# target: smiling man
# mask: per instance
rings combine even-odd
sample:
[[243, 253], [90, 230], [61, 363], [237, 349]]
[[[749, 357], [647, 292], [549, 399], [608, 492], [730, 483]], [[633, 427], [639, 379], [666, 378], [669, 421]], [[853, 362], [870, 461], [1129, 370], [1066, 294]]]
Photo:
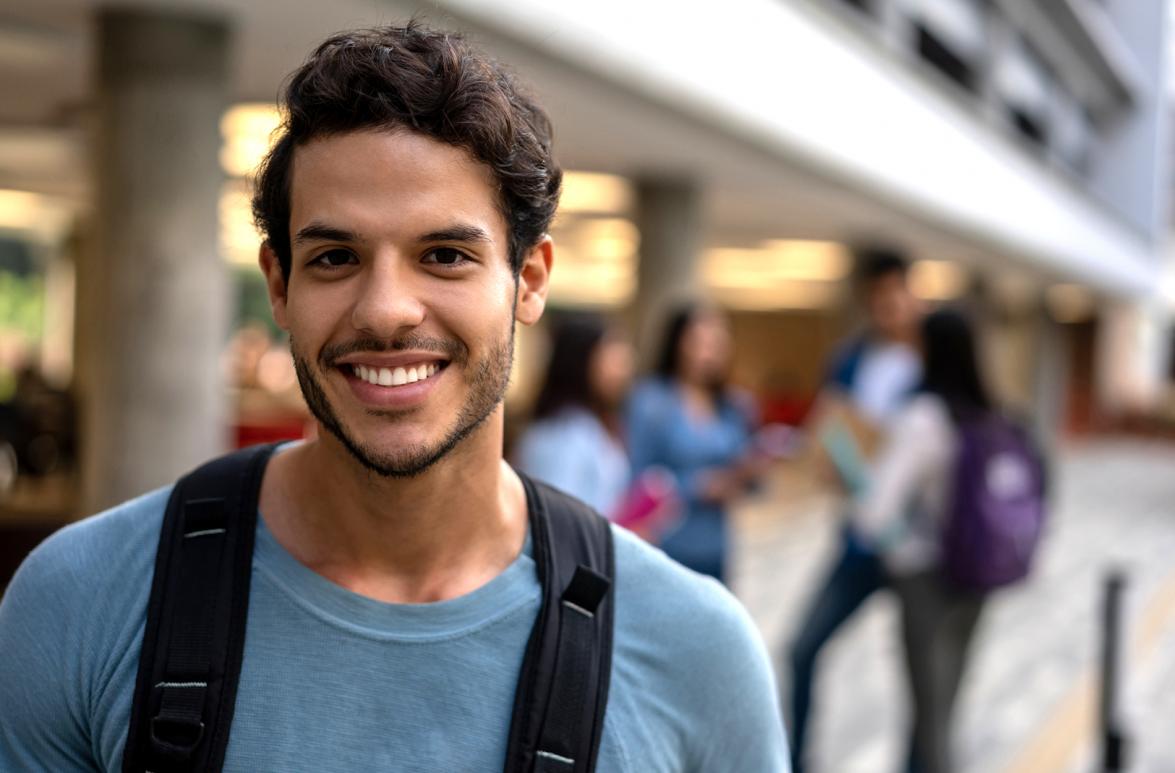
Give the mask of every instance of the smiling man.
[[283, 130], [260, 173], [253, 209], [265, 237], [260, 256], [276, 320], [289, 334], [300, 385], [320, 428], [314, 441], [250, 450], [212, 462], [176, 483], [61, 531], [28, 557], [0, 606], [0, 767], [3, 771], [428, 771], [773, 773], [786, 770], [786, 747], [765, 650], [743, 609], [715, 582], [695, 575], [564, 495], [518, 475], [502, 460], [503, 398], [511, 368], [515, 323], [534, 324], [543, 312], [555, 252], [547, 232], [561, 189], [547, 118], [508, 73], [454, 35], [413, 25], [340, 34], [324, 42], [288, 82]]

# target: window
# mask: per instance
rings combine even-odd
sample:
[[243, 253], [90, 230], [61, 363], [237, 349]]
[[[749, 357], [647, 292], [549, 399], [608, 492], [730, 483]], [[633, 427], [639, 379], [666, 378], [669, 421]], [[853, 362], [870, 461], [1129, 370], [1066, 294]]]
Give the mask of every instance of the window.
[[1083, 174], [1089, 169], [1094, 133], [1093, 123], [1088, 113], [1074, 96], [1058, 88], [1052, 95], [1050, 122], [1052, 129], [1050, 141], [1062, 163], [1073, 171]]
[[916, 24], [917, 50], [922, 59], [966, 90], [974, 90], [975, 73], [971, 65], [954, 51], [932, 32], [920, 24]]
[[1009, 114], [1012, 125], [1018, 131], [1020, 135], [1034, 143], [1043, 146], [1047, 145], [1047, 136], [1044, 124], [1038, 117], [1014, 106], [1009, 108]]
[[1050, 94], [1060, 88], [1042, 62], [1022, 40], [1018, 39], [999, 53], [994, 63], [994, 87], [1005, 109], [1012, 127], [1022, 137], [1037, 145], [1044, 146], [1049, 143], [1050, 117]]
[[987, 28], [985, 7], [980, 0], [894, 0], [902, 6], [912, 25], [914, 36], [911, 42], [918, 56], [925, 62], [968, 91], [974, 91], [976, 84], [976, 64], [981, 61], [987, 46]]
[[872, 5], [872, 0], [835, 0], [841, 4], [849, 6], [863, 13], [871, 14], [873, 10]]

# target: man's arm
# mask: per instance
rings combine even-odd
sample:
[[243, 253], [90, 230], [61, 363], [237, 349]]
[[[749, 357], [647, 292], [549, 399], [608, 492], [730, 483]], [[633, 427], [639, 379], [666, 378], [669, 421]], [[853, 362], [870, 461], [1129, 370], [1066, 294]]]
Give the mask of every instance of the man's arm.
[[618, 705], [612, 721], [643, 727], [644, 734], [635, 731], [633, 743], [642, 743], [642, 752], [665, 755], [673, 770], [691, 773], [788, 773], [787, 746], [775, 683], [767, 653], [759, 633], [744, 608], [719, 582], [692, 572], [618, 527], [614, 531], [617, 569], [614, 677], [633, 698]]
[[27, 771], [96, 771], [89, 744], [82, 655], [78, 639], [86, 626], [80, 618], [84, 589], [77, 586], [67, 556], [50, 544], [38, 549], [23, 563], [0, 603], [0, 697], [0, 769], [8, 773]]
[[744, 773], [748, 771], [767, 773], [790, 773], [788, 749], [775, 681], [767, 651], [759, 633], [744, 608], [730, 596], [717, 618], [711, 621], [705, 634], [711, 652], [699, 672], [694, 685], [696, 705], [705, 709], [699, 716], [699, 725], [690, 736], [693, 740], [693, 764], [689, 771], [699, 773]]

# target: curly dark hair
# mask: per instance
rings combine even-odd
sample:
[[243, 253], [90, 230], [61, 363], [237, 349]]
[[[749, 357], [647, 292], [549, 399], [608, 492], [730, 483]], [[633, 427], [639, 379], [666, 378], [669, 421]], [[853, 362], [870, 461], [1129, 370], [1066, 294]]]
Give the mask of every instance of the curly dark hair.
[[405, 26], [391, 26], [343, 32], [326, 39], [289, 79], [281, 99], [283, 120], [277, 140], [260, 167], [252, 204], [255, 222], [278, 259], [286, 280], [291, 268], [290, 219], [290, 173], [295, 149], [314, 139], [364, 129], [407, 129], [465, 150], [490, 168], [498, 184], [501, 209], [508, 225], [510, 266], [517, 277], [526, 251], [539, 242], [549, 226], [558, 203], [563, 173], [553, 158], [551, 123], [542, 108], [522, 89], [510, 72], [466, 42], [460, 34], [431, 29], [414, 20]]

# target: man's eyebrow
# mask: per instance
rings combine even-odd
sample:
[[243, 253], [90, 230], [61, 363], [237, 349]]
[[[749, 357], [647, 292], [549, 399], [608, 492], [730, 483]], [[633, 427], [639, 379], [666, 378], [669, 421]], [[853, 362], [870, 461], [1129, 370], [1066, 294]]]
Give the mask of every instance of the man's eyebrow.
[[313, 241], [329, 241], [353, 243], [361, 241], [357, 234], [348, 230], [319, 223], [311, 223], [298, 231], [294, 238], [294, 244], [300, 244]]
[[420, 235], [419, 241], [424, 242], [473, 242], [488, 243], [492, 242], [491, 236], [483, 229], [475, 225], [459, 224]]

